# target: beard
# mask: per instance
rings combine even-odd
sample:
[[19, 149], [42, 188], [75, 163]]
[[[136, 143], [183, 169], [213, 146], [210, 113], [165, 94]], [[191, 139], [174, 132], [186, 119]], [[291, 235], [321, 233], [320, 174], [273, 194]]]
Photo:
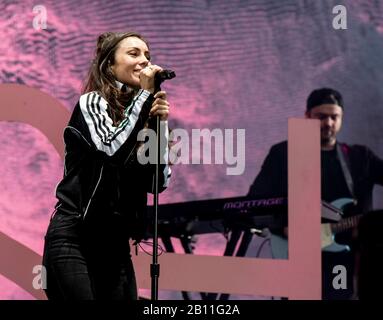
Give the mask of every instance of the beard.
[[323, 145], [327, 145], [334, 141], [336, 139], [336, 135], [334, 131], [330, 129], [325, 129], [321, 130], [321, 144]]

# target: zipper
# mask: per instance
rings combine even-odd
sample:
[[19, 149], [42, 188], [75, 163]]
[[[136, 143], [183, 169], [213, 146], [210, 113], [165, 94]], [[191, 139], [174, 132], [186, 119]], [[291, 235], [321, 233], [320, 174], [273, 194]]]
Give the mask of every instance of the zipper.
[[100, 175], [97, 183], [90, 198], [85, 211], [83, 216], [83, 220], [84, 220], [89, 208], [89, 207], [94, 195], [101, 180], [103, 169], [104, 165], [102, 165]]

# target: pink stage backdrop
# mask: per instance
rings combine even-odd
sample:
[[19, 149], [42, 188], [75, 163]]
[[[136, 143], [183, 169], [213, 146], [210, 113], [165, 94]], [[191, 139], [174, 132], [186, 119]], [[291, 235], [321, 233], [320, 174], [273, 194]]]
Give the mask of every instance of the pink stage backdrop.
[[[186, 129], [190, 134], [192, 129], [235, 129], [246, 129], [246, 146], [245, 171], [240, 175], [226, 175], [227, 164], [175, 165], [171, 186], [161, 197], [161, 202], [165, 203], [245, 195], [271, 145], [287, 137], [287, 118], [303, 115], [306, 97], [312, 89], [324, 86], [334, 87], [342, 92], [346, 101], [344, 127], [340, 137], [344, 142], [368, 144], [378, 155], [383, 156], [382, 111], [383, 92], [381, 88], [383, 81], [383, 2], [359, 0], [351, 1], [256, 0], [126, 1], [40, 1], [0, 1], [0, 82], [23, 84], [49, 94], [71, 111], [77, 101], [93, 52], [97, 36], [104, 31], [136, 30], [149, 39], [154, 63], [176, 71], [178, 77], [162, 86], [168, 93], [172, 111], [170, 127]], [[55, 202], [54, 190], [63, 173], [63, 165], [59, 156], [45, 136], [36, 129], [23, 123], [8, 122], [0, 120], [0, 231], [41, 254], [43, 249], [43, 237]], [[200, 254], [222, 254], [225, 240], [222, 235], [198, 237], [196, 252]], [[32, 298], [0, 274], [0, 299], [27, 299]], [[333, 29], [333, 7], [342, 3], [347, 8], [347, 30]], [[377, 197], [375, 203], [377, 207], [383, 207], [383, 201]], [[1, 104], [0, 108], [12, 108], [12, 104]], [[381, 196], [381, 190], [377, 190], [376, 195]]]

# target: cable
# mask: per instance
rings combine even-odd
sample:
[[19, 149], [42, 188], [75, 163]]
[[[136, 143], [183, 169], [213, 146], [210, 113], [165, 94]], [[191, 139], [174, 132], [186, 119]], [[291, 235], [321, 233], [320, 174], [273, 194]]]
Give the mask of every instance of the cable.
[[[150, 256], [153, 256], [153, 253], [151, 253], [145, 250], [141, 244], [144, 244], [149, 246], [154, 244], [152, 243], [154, 242], [148, 241], [143, 241], [139, 243], [138, 244], [138, 245], [144, 253], [145, 253]], [[162, 254], [165, 250], [163, 248], [160, 244], [157, 244], [158, 256], [162, 255]]]

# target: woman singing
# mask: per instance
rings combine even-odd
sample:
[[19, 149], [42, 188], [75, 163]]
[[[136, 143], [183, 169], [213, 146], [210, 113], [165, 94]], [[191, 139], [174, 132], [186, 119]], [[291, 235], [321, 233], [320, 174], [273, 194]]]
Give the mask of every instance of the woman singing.
[[[159, 66], [151, 64], [148, 43], [141, 35], [133, 32], [121, 33], [108, 32], [99, 36], [95, 55], [83, 93], [75, 107], [68, 125], [64, 130], [65, 152], [64, 177], [57, 187], [56, 194], [58, 200], [45, 237], [45, 242], [43, 263], [47, 271], [47, 285], [46, 294], [50, 300], [92, 300], [97, 299], [130, 300], [138, 299], [135, 275], [131, 259], [129, 240], [141, 241], [148, 225], [146, 214], [147, 192], [153, 192], [153, 164], [141, 164], [137, 156], [140, 145], [137, 141], [137, 133], [149, 125], [151, 117], [160, 116], [162, 140], [168, 138], [167, 118], [170, 113], [166, 93], [162, 91], [156, 92], [154, 77], [157, 72], [163, 69]], [[170, 177], [170, 169], [167, 164], [160, 166], [160, 192], [166, 188]], [[167, 147], [162, 157], [167, 158], [168, 151]]]

